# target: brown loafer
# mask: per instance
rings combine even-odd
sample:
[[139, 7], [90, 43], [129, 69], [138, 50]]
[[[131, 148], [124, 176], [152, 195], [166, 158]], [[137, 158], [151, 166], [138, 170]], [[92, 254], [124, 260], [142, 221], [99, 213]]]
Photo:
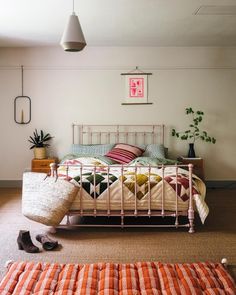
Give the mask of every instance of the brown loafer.
[[58, 245], [58, 241], [53, 240], [46, 235], [40, 234], [38, 235], [36, 235], [36, 240], [40, 242], [41, 244], [42, 242], [42, 246], [45, 250], [50, 251], [55, 249]]

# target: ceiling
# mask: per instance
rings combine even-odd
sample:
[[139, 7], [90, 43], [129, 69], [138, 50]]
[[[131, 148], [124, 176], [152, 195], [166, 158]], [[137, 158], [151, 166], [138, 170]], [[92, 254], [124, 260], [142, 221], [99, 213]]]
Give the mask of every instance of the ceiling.
[[[236, 46], [236, 0], [75, 0], [75, 11], [78, 15], [88, 45], [91, 46]], [[37, 46], [55, 46], [59, 45], [61, 36], [68, 18], [72, 11], [72, 0], [0, 0], [0, 47]]]

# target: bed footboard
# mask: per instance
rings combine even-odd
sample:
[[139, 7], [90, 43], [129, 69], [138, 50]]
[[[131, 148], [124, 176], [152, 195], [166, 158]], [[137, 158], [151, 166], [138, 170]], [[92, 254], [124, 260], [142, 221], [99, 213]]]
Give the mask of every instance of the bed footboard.
[[[87, 208], [83, 196], [83, 189], [79, 190], [78, 196], [79, 200], [79, 209], [70, 210], [67, 214], [65, 223], [61, 223], [58, 227], [78, 226], [82, 227], [91, 226], [119, 227], [123, 228], [128, 227], [174, 227], [176, 228], [185, 227], [189, 228], [189, 233], [194, 233], [194, 215], [193, 192], [193, 174], [192, 176], [193, 167], [192, 163], [187, 165], [161, 165], [157, 167], [149, 166], [134, 166], [128, 169], [133, 169], [132, 182], [128, 186], [125, 182], [127, 175], [127, 166], [123, 165], [117, 165], [115, 169], [120, 169], [120, 174], [119, 204], [119, 208], [115, 208], [112, 204], [112, 185], [108, 180], [106, 189], [107, 191], [105, 200], [106, 208], [100, 208], [98, 197], [95, 188], [91, 196], [91, 201], [92, 207]], [[79, 178], [78, 185], [82, 188], [84, 171], [91, 170], [91, 182], [95, 183], [97, 174], [99, 170], [97, 166], [60, 164], [50, 163], [51, 171], [51, 176], [58, 177], [58, 167], [64, 166], [65, 173], [64, 178], [70, 180], [70, 169], [77, 167], [79, 172]], [[98, 224], [94, 218], [95, 222], [92, 224], [80, 223], [82, 224], [74, 224], [70, 221], [72, 216], [87, 217], [120, 217], [120, 224], [109, 224], [111, 223]], [[153, 217], [172, 217], [174, 222], [162, 224], [155, 224], [148, 222], [136, 224], [125, 223], [126, 217], [149, 217], [150, 222]], [[187, 169], [186, 174], [186, 178], [188, 182], [188, 197], [186, 209], [181, 209], [179, 191], [181, 181], [178, 180], [183, 176], [183, 172], [182, 168]], [[146, 194], [146, 206], [145, 210], [139, 208], [140, 190], [139, 191], [140, 173], [141, 168], [146, 168], [146, 180], [145, 184]], [[158, 185], [161, 190], [159, 198], [156, 191], [153, 192], [153, 169], [158, 169], [161, 181]], [[127, 187], [132, 187], [133, 199], [132, 208], [127, 208], [126, 201]], [[171, 210], [166, 206], [168, 197], [168, 191], [175, 195], [174, 199], [175, 206]], [[108, 165], [103, 168], [103, 172], [110, 176], [114, 167]], [[158, 209], [153, 206], [153, 201], [156, 196], [160, 199], [160, 204]], [[189, 219], [187, 223], [180, 223], [179, 216], [185, 216]], [[166, 178], [166, 172], [171, 168], [174, 173], [168, 173]], [[172, 178], [172, 182], [168, 183], [170, 175]], [[181, 174], [179, 171], [181, 168]], [[166, 188], [168, 185], [168, 190]]]

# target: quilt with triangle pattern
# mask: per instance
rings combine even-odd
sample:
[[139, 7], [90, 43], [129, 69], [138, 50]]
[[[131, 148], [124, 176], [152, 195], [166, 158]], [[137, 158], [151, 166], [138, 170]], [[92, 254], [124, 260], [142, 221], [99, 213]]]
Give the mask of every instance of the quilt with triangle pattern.
[[[121, 196], [121, 190], [123, 189], [129, 198], [136, 196], [139, 202], [148, 197], [149, 192], [151, 192], [152, 197], [160, 198], [162, 185], [169, 192], [170, 196], [174, 201], [176, 194], [183, 203], [189, 200], [190, 189], [189, 185], [188, 172], [178, 167], [178, 175], [176, 175], [176, 168], [172, 166], [166, 166], [164, 176], [162, 170], [157, 167], [138, 166], [134, 167], [135, 166], [124, 165], [121, 169], [121, 165], [112, 165], [108, 166], [106, 162], [92, 157], [80, 157], [78, 158], [64, 161], [64, 166], [59, 167], [58, 172], [59, 177], [65, 178], [83, 189], [88, 197], [99, 199], [105, 195], [107, 190], [110, 189], [111, 198]], [[205, 195], [205, 185], [199, 178], [194, 176], [192, 183], [192, 193], [197, 209], [202, 221], [204, 221], [209, 211], [208, 207], [204, 201]]]

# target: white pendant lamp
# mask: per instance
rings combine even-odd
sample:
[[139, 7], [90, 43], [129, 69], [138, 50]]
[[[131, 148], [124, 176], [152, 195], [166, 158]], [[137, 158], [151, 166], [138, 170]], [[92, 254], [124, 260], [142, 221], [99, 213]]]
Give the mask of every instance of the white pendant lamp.
[[74, 10], [74, 0], [73, 1], [73, 10], [72, 15], [70, 15], [69, 19], [62, 36], [61, 41], [60, 43], [64, 50], [70, 52], [74, 52], [81, 51], [86, 46], [86, 42], [80, 25], [78, 17], [75, 13]]

